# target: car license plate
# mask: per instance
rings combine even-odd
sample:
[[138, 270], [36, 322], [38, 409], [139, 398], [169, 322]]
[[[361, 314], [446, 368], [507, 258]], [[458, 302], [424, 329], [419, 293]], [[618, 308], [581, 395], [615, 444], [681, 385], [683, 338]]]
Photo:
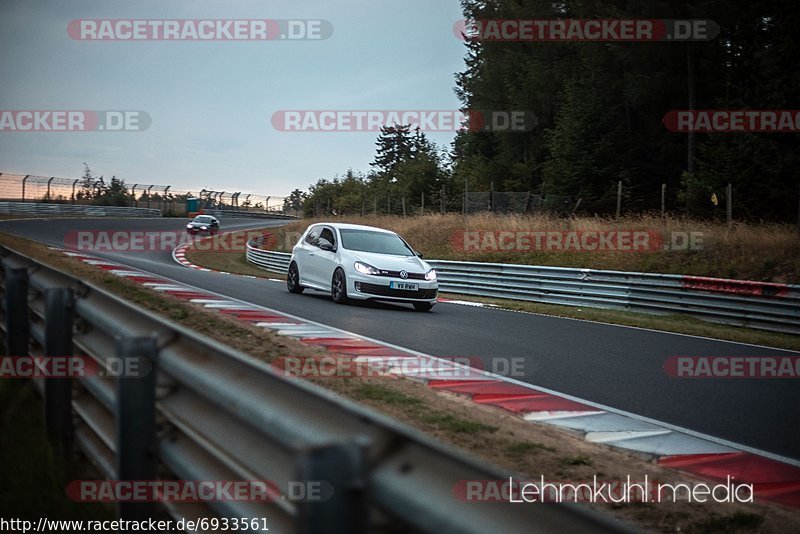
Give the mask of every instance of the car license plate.
[[394, 282], [393, 280], [390, 284], [390, 288], [394, 289], [403, 290], [410, 290], [414, 291], [418, 290], [418, 284], [414, 283], [400, 282]]

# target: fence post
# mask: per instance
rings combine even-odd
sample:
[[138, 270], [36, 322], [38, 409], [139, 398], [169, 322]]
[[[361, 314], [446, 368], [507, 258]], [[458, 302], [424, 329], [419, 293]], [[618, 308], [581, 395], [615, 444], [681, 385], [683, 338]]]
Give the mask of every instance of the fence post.
[[[336, 534], [344, 532], [358, 534], [366, 532], [368, 521], [367, 506], [366, 476], [367, 464], [365, 450], [366, 444], [363, 440], [359, 442], [334, 444], [311, 449], [301, 453], [297, 466], [297, 482], [306, 485], [306, 495], [300, 497], [297, 507], [296, 532], [300, 534]], [[319, 493], [314, 494], [313, 490], [319, 482]]]
[[[117, 399], [115, 419], [117, 434], [116, 450], [117, 454], [117, 480], [154, 480], [156, 475], [155, 398], [156, 375], [154, 365], [158, 350], [155, 337], [129, 337], [118, 340], [116, 353], [121, 368], [126, 374], [129, 370], [132, 376], [122, 376], [117, 379]], [[138, 502], [119, 502], [116, 513], [120, 519], [137, 520], [146, 519], [154, 515], [154, 503]]]
[[26, 268], [15, 268], [6, 265], [4, 269], [5, 289], [5, 315], [6, 337], [6, 356], [27, 356], [30, 333], [30, 328], [28, 312], [28, 273]]
[[661, 189], [661, 211], [662, 217], [665, 216], [665, 204], [666, 184], [662, 182]]
[[[73, 357], [72, 335], [74, 316], [73, 290], [69, 288], [50, 288], [45, 290], [45, 357], [71, 358]], [[73, 434], [72, 403], [72, 379], [68, 377], [55, 377], [44, 380], [44, 423], [48, 436], [67, 450]], [[71, 363], [66, 367], [71, 370]]]
[[728, 183], [727, 187], [726, 196], [726, 211], [727, 223], [730, 228], [732, 225], [732, 184]]
[[405, 196], [401, 197], [402, 209], [403, 216], [405, 219], [406, 215], [406, 207]]
[[465, 175], [464, 186], [464, 198], [463, 209], [465, 218], [468, 214], [468, 180], [466, 176]]
[[[443, 184], [441, 191], [440, 203], [441, 215], [445, 215], [446, 207], [445, 187]], [[800, 226], [800, 221], [799, 224]]]
[[621, 209], [622, 189], [622, 180], [618, 181], [617, 196], [616, 213], [616, 217], [619, 218], [621, 213]]

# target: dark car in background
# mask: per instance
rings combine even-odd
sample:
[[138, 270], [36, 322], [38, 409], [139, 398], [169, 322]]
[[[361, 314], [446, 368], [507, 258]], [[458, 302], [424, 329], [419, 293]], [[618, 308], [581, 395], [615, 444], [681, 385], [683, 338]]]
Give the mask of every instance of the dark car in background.
[[220, 227], [219, 221], [215, 217], [207, 215], [197, 215], [191, 222], [187, 224], [187, 232], [191, 234], [203, 233], [207, 233], [211, 234], [219, 231]]

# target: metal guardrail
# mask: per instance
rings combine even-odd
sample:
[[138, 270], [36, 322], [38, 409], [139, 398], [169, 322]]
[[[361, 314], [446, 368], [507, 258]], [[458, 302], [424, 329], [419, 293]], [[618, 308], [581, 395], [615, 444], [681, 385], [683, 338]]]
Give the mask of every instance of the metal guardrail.
[[251, 263], [270, 271], [285, 274], [288, 272], [289, 262], [291, 254], [287, 253], [270, 251], [261, 249], [264, 239], [268, 236], [260, 236], [248, 241], [246, 248], [246, 260]]
[[71, 439], [107, 478], [115, 480], [147, 480], [276, 481], [284, 494], [283, 481], [325, 481], [334, 487], [331, 499], [307, 502], [277, 499], [273, 502], [218, 501], [212, 502], [119, 503], [118, 515], [125, 520], [152, 517], [163, 508], [175, 518], [197, 519], [204, 517], [266, 518], [271, 532], [346, 533], [411, 531], [436, 533], [537, 532], [609, 532], [628, 528], [580, 505], [529, 505], [504, 502], [465, 502], [454, 497], [454, 486], [461, 481], [507, 480], [508, 474], [463, 456], [409, 428], [304, 381], [279, 375], [267, 364], [130, 304], [102, 289], [0, 246], [2, 281], [2, 326], [9, 355], [88, 356], [104, 369], [113, 357], [152, 369], [142, 378], [97, 376], [36, 380], [44, 398], [45, 422], [50, 435], [67, 444]]
[[[672, 275], [569, 268], [425, 259], [437, 272], [440, 290], [451, 293], [575, 306], [583, 306], [661, 314], [687, 314], [713, 322], [787, 333], [800, 334], [800, 286]], [[248, 241], [246, 253], [247, 261], [271, 271], [285, 273], [288, 269], [290, 254], [259, 249], [263, 237]]]
[[277, 219], [297, 219], [297, 217], [293, 215], [289, 215], [279, 211], [250, 211], [234, 209], [204, 209], [202, 213], [220, 218], [254, 218]]
[[67, 204], [22, 202], [0, 202], [0, 214], [36, 216], [58, 216], [69, 215], [89, 217], [162, 217], [162, 211], [158, 209], [110, 206], [77, 205]]

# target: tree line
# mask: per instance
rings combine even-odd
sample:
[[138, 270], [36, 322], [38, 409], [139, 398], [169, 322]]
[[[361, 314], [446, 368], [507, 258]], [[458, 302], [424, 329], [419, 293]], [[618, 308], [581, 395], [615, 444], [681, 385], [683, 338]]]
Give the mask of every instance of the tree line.
[[666, 184], [666, 207], [672, 212], [702, 217], [725, 217], [725, 203], [711, 200], [724, 197], [727, 184], [732, 184], [734, 212], [737, 218], [790, 221], [797, 217], [800, 152], [797, 133], [674, 133], [661, 122], [668, 111], [692, 109], [800, 109], [799, 47], [795, 36], [800, 25], [800, 12], [792, 0], [663, 2], [652, 0], [608, 1], [460, 0], [466, 20], [511, 19], [712, 19], [720, 26], [719, 36], [709, 41], [681, 42], [514, 42], [465, 40], [465, 70], [456, 74], [455, 90], [464, 110], [523, 110], [536, 115], [537, 126], [521, 133], [463, 129], [446, 150], [431, 144], [422, 133], [402, 124], [383, 128], [376, 143], [376, 155], [368, 173], [346, 171], [344, 176], [318, 180], [306, 193], [296, 189], [285, 202], [307, 214], [400, 213], [403, 204], [409, 213], [422, 207], [439, 210], [443, 195], [448, 211], [460, 210], [464, 191], [528, 191], [545, 196], [558, 195], [576, 202], [580, 213], [614, 213], [619, 181], [623, 183], [626, 211], [659, 210], [662, 184]]
[[[75, 199], [88, 202], [94, 205], [125, 207], [136, 206], [138, 202], [154, 201], [155, 202], [164, 201], [172, 203], [185, 201], [188, 195], [168, 193], [164, 194], [150, 193], [143, 189], [137, 197], [124, 180], [113, 175], [107, 183], [104, 176], [98, 176], [84, 163], [84, 171], [80, 179], [79, 188], [75, 195]], [[46, 198], [42, 200], [63, 201], [68, 200], [62, 195], [54, 198]]]

